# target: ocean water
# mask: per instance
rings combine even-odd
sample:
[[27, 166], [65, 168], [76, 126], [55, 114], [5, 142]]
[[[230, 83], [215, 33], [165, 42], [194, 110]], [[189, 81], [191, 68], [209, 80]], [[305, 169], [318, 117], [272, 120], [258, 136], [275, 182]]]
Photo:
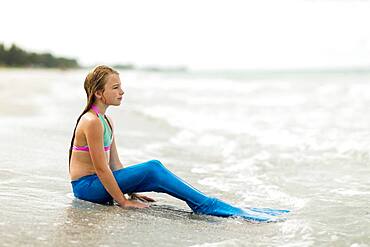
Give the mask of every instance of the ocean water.
[[54, 70], [0, 69], [0, 230], [1, 246], [193, 246], [370, 246], [370, 116], [367, 111], [370, 104], [370, 72], [360, 72], [258, 73], [236, 72], [164, 72], [120, 71], [125, 94], [121, 106], [109, 108], [107, 112], [114, 120], [116, 140], [121, 161], [127, 166], [153, 159], [159, 159], [173, 172], [205, 193], [219, 198], [241, 207], [256, 206], [288, 209], [292, 211], [284, 222], [269, 224], [257, 224], [238, 219], [193, 215], [185, 203], [165, 194], [146, 193], [158, 200], [147, 210], [131, 210], [94, 204], [76, 199], [72, 196], [68, 172], [68, 151], [73, 128], [86, 103], [83, 81], [87, 71], [83, 70], [60, 71]]

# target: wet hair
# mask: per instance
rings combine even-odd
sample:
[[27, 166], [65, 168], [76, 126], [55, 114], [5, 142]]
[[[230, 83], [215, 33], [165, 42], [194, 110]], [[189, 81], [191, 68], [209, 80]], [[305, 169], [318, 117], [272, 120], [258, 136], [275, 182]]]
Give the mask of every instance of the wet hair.
[[[84, 88], [86, 92], [87, 96], [87, 104], [85, 108], [77, 120], [76, 125], [74, 129], [73, 136], [71, 141], [71, 145], [69, 151], [69, 171], [70, 169], [70, 165], [72, 152], [72, 148], [75, 137], [75, 133], [77, 128], [77, 126], [81, 118], [84, 114], [90, 110], [96, 99], [95, 95], [95, 91], [96, 92], [100, 90], [104, 93], [104, 88], [107, 81], [107, 76], [111, 74], [115, 74], [119, 75], [119, 73], [115, 70], [110, 67], [103, 65], [99, 65], [89, 72], [85, 79], [84, 84]], [[111, 128], [112, 129], [111, 125], [108, 120], [108, 123]], [[105, 100], [104, 97], [103, 95], [103, 99]]]

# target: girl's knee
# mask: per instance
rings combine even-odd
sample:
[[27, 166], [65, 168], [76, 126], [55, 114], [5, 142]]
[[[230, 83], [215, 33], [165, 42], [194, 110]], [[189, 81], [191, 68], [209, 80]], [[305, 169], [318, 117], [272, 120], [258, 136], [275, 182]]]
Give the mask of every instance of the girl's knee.
[[163, 169], [164, 167], [164, 165], [158, 160], [151, 160], [147, 162], [151, 165], [149, 166], [151, 166], [158, 169]]
[[151, 160], [147, 162], [148, 164], [148, 168], [152, 175], [154, 175], [156, 177], [160, 177], [165, 174], [167, 170], [163, 164], [158, 160]]

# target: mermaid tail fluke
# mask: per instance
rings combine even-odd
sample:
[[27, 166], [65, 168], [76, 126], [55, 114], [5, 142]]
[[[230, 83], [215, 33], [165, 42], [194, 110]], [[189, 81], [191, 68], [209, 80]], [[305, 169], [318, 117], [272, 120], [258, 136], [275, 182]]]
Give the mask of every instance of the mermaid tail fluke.
[[290, 210], [285, 210], [265, 208], [254, 208], [242, 209], [231, 205], [223, 201], [216, 198], [210, 198], [199, 206], [193, 209], [194, 213], [210, 215], [222, 217], [239, 217], [249, 221], [258, 222], [275, 222], [282, 221], [285, 220], [276, 216], [286, 213]]

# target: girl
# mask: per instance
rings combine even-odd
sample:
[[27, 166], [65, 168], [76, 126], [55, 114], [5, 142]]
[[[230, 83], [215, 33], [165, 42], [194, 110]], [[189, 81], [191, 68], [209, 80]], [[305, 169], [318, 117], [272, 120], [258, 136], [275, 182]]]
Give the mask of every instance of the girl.
[[[82, 114], [78, 117], [71, 142], [69, 153], [69, 170], [74, 196], [80, 199], [102, 204], [113, 204], [114, 199], [121, 207], [148, 208], [147, 202], [154, 202], [152, 198], [134, 193], [152, 191], [166, 193], [186, 202], [194, 213], [226, 217], [232, 216], [260, 222], [268, 222], [277, 220], [276, 216], [289, 211], [285, 210], [255, 208], [243, 209], [233, 206], [213, 197], [208, 197], [178, 177], [170, 171], [158, 160], [152, 160], [124, 168], [119, 158], [114, 135], [114, 127], [112, 119], [105, 114], [108, 106], [120, 106], [124, 94], [118, 72], [107, 66], [101, 65], [93, 69], [87, 76], [84, 83], [84, 88], [87, 95], [87, 104]], [[125, 194], [131, 194], [131, 200], [126, 198]]]

